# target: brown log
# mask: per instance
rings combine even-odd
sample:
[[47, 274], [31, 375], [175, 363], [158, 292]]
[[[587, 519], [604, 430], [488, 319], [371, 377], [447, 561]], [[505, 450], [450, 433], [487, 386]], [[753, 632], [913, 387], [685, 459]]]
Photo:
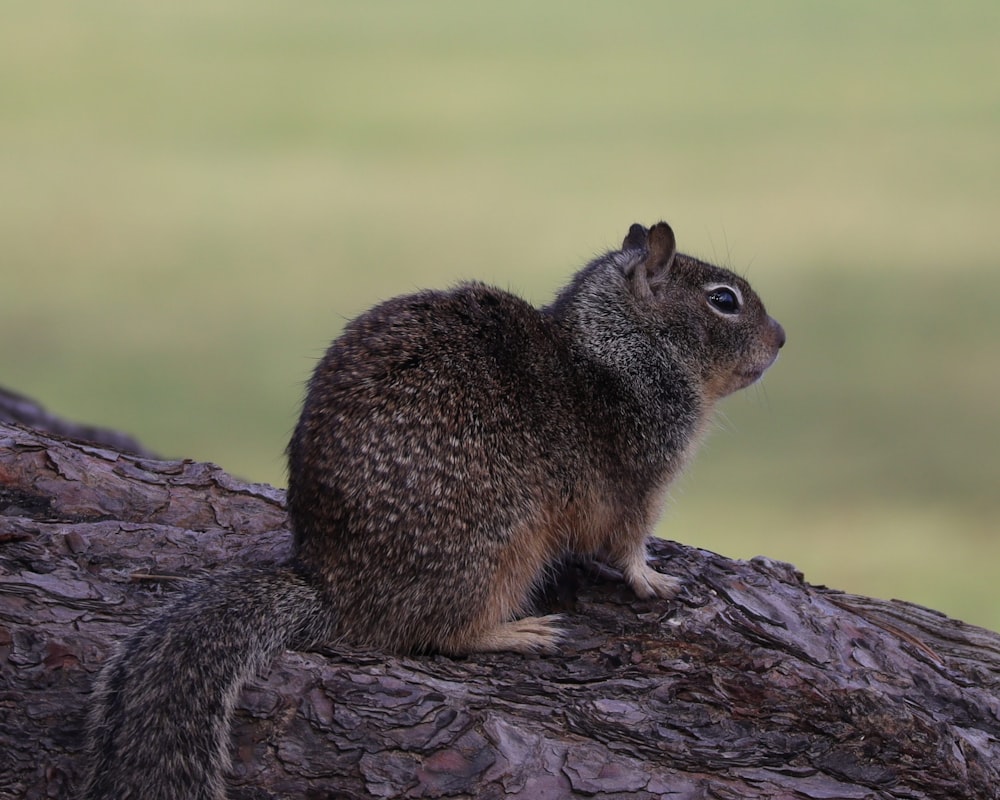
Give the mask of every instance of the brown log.
[[[681, 577], [686, 588], [676, 601], [639, 601], [619, 582], [591, 569], [573, 568], [575, 589], [549, 601], [563, 606], [570, 635], [560, 656], [541, 658], [501, 655], [396, 658], [343, 645], [321, 653], [286, 653], [242, 695], [233, 732], [232, 788], [235, 797], [356, 798], [368, 797], [547, 798], [998, 798], [1000, 790], [1000, 636], [912, 604], [867, 599], [807, 584], [792, 566], [762, 558], [739, 562], [669, 541], [650, 544], [659, 568]], [[68, 797], [80, 771], [83, 714], [90, 682], [116, 640], [156, 609], [180, 585], [230, 565], [274, 563], [287, 554], [289, 539], [282, 491], [236, 480], [215, 466], [189, 461], [161, 461], [0, 423], [0, 798]]]

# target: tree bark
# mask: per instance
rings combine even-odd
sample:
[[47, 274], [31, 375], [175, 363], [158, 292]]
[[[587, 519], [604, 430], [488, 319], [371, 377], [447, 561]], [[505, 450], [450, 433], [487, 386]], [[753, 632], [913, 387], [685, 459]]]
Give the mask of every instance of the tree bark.
[[[573, 566], [544, 603], [563, 611], [570, 634], [560, 655], [536, 659], [512, 655], [397, 658], [340, 645], [319, 653], [286, 653], [242, 693], [233, 732], [232, 792], [237, 797], [360, 798], [364, 797], [549, 798], [1000, 798], [1000, 636], [911, 604], [865, 598], [807, 584], [792, 566], [762, 558], [739, 562], [673, 542], [655, 541], [649, 546], [659, 569], [681, 577], [686, 588], [676, 601], [638, 601], [620, 582], [593, 567]], [[289, 543], [283, 491], [237, 480], [212, 464], [153, 459], [10, 424], [0, 426], [0, 798], [67, 797], [81, 770], [82, 725], [89, 684], [115, 642], [162, 604], [179, 585], [230, 565], [275, 563], [287, 555]]]

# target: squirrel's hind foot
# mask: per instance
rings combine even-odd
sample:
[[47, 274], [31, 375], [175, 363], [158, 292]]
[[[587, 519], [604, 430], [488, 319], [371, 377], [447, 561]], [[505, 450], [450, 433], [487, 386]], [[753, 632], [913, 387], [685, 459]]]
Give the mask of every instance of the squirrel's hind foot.
[[558, 652], [558, 643], [565, 635], [565, 631], [555, 625], [562, 619], [558, 614], [557, 615], [531, 616], [503, 623], [484, 633], [475, 641], [470, 644], [469, 650], [483, 652], [505, 651], [526, 654], [554, 654]]

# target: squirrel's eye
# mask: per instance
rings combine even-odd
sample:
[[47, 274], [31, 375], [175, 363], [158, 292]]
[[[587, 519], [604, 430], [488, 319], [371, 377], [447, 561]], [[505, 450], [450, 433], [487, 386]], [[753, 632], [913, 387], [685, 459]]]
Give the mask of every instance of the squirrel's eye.
[[719, 286], [708, 291], [708, 301], [714, 309], [724, 314], [735, 314], [739, 312], [741, 308], [741, 302], [736, 292], [731, 288], [724, 286]]

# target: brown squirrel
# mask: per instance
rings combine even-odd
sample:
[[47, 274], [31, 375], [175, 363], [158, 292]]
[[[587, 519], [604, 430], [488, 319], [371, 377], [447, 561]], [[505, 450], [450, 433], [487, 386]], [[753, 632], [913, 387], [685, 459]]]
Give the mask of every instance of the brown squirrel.
[[241, 685], [283, 650], [340, 641], [398, 652], [472, 653], [481, 651], [554, 652], [561, 636], [555, 616], [526, 616], [532, 592], [552, 564], [565, 554], [602, 554], [640, 597], [672, 597], [679, 583], [646, 563], [645, 541], [661, 512], [666, 488], [693, 452], [717, 400], [756, 381], [773, 362], [786, 336], [745, 280], [726, 270], [675, 252], [674, 233], [663, 221], [649, 229], [633, 224], [620, 250], [607, 253], [583, 268], [549, 306], [538, 309], [505, 291], [475, 283], [388, 300], [351, 322], [316, 367], [289, 451], [288, 504], [294, 536], [293, 557], [282, 568], [237, 571], [212, 577], [125, 639], [96, 682], [90, 718], [85, 799], [218, 800], [225, 796], [229, 718]]

